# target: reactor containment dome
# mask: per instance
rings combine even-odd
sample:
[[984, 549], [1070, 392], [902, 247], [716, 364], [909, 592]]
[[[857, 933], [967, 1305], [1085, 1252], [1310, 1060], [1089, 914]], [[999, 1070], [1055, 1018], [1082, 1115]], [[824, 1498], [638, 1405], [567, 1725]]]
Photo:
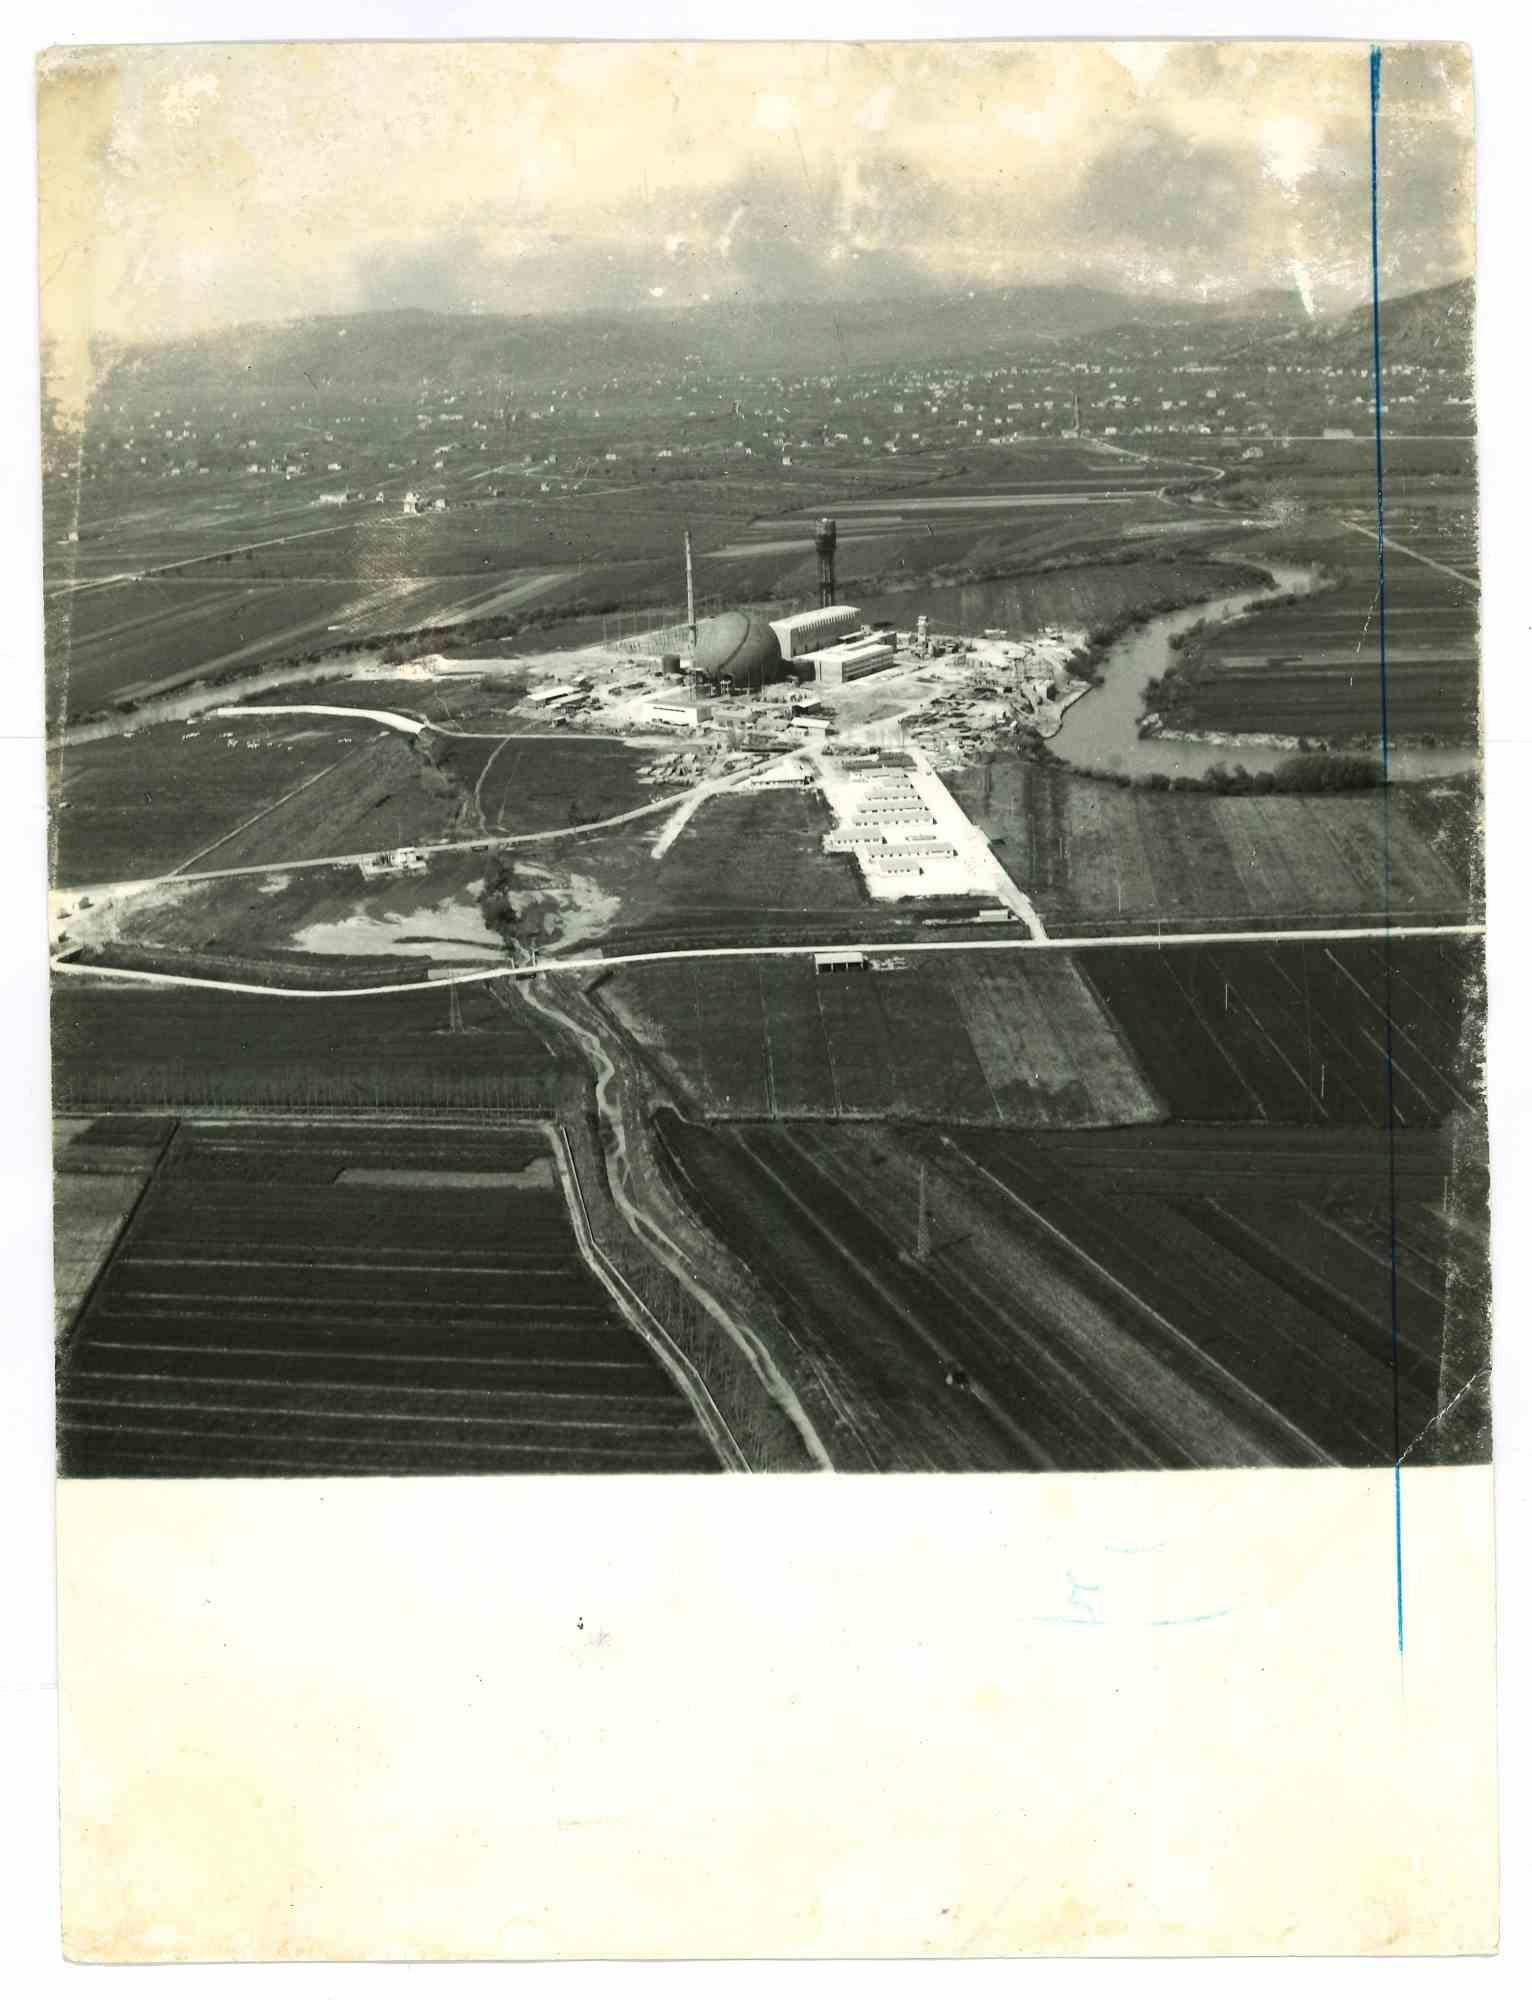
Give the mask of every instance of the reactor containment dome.
[[752, 690], [785, 677], [789, 671], [776, 633], [763, 614], [753, 611], [729, 610], [699, 622], [691, 671], [710, 684], [728, 680], [735, 688]]

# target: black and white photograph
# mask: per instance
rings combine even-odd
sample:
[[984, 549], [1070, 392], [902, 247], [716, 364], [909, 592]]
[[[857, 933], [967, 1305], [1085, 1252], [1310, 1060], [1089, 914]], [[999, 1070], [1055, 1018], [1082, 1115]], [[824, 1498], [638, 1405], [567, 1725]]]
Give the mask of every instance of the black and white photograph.
[[[71, 47], [39, 60], [42, 435], [57, 1444], [61, 1507], [199, 1518], [266, 1506], [478, 1504], [529, 1481], [551, 1540], [565, 1504], [618, 1512], [662, 1476], [701, 1515], [728, 1474], [1005, 1477], [1041, 1508], [1069, 1476], [1366, 1473], [1384, 1656], [1413, 1640], [1407, 1479], [1489, 1466], [1491, 1369], [1472, 57], [1453, 42], [537, 42]], [[1026, 1616], [1062, 1646], [1127, 1602], [1145, 1633], [1237, 1618], [1235, 1599], [1141, 1556], [1124, 1527], [1093, 1571], [1063, 1566]], [[140, 1906], [78, 1937], [84, 1957], [180, 1956]], [[980, 1950], [944, 1908], [924, 1949]], [[1336, 1948], [1391, 1948], [1340, 1916]]]
[[[1459, 50], [1092, 48], [434, 51], [444, 91], [533, 79], [495, 195], [467, 203], [413, 97], [414, 52], [322, 50], [308, 92], [363, 69], [353, 183], [339, 134], [310, 186], [269, 127], [266, 50], [138, 51], [115, 66], [122, 185], [170, 183], [214, 119], [241, 168], [202, 190], [215, 248], [178, 203], [128, 214], [96, 280], [113, 315], [58, 331], [46, 473], [61, 1472], [70, 1477], [665, 1471], [1093, 1471], [1474, 1460], [1488, 1450], [1469, 79]], [[574, 98], [626, 76], [623, 116], [561, 135]], [[43, 88], [76, 138], [67, 57]]]

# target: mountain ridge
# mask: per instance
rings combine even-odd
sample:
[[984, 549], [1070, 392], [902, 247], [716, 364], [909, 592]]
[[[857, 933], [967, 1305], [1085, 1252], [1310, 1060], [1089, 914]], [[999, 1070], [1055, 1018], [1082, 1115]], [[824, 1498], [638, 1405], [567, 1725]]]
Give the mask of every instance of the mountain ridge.
[[[236, 382], [271, 393], [362, 394], [467, 388], [502, 377], [508, 394], [648, 372], [839, 372], [863, 367], [952, 364], [1002, 351], [1044, 351], [1113, 332], [1186, 326], [1210, 338], [1244, 336], [1231, 351], [1245, 358], [1338, 358], [1363, 345], [1371, 353], [1371, 306], [1321, 320], [1308, 320], [1297, 294], [1268, 290], [1225, 301], [1147, 300], [1091, 286], [1014, 286], [907, 297], [762, 303], [742, 300], [685, 308], [508, 315], [442, 311], [413, 306], [240, 325], [170, 342], [97, 350], [102, 383], [168, 395], [191, 389], [217, 394]], [[1470, 279], [1385, 301], [1381, 317], [1390, 358], [1417, 359], [1435, 351], [1459, 361], [1472, 347], [1473, 285]]]

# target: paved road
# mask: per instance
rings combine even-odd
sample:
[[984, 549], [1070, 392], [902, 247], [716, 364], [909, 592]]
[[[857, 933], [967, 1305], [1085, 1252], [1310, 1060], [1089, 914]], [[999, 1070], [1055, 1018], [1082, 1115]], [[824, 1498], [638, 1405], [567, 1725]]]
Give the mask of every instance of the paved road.
[[[1339, 443], [1361, 443], [1372, 445], [1375, 441], [1374, 431], [1370, 427], [1363, 431], [1340, 437], [1333, 437], [1323, 434], [1293, 434], [1268, 436], [1258, 433], [1241, 434], [1258, 443], [1334, 442]], [[1382, 436], [1383, 443], [1420, 442], [1475, 442], [1474, 434], [1454, 434], [1440, 433], [1418, 434], [1384, 432]]]
[[370, 721], [390, 729], [413, 736], [421, 734], [429, 725], [419, 719], [392, 710], [309, 703], [246, 706], [240, 705], [222, 705], [210, 711], [213, 717], [223, 719], [261, 719], [268, 716], [314, 715], [319, 717]]
[[469, 741], [525, 742], [546, 741], [565, 743], [593, 741], [616, 742], [639, 748], [686, 746], [685, 739], [661, 732], [601, 732], [586, 730], [505, 731], [460, 729], [428, 717], [423, 719], [399, 711], [320, 703], [253, 704], [225, 704], [208, 712], [222, 718], [260, 720], [268, 716], [309, 714], [339, 719], [366, 718], [405, 734], [429, 733]]
[[[580, 974], [683, 959], [701, 960], [808, 957], [835, 947], [822, 943], [706, 947], [544, 960], [534, 964], [502, 965], [429, 979], [334, 989], [296, 988], [79, 963], [55, 957], [50, 961], [55, 972], [84, 977], [302, 999], [336, 999], [407, 993], [503, 979], [526, 980], [549, 974]], [[1188, 946], [1397, 940], [1422, 937], [1483, 936], [1486, 926], [1476, 923], [1166, 934], [1139, 932], [1087, 938], [1042, 937], [878, 942], [857, 936], [848, 946], [871, 956], [967, 951], [1074, 952], [1129, 948], [1164, 950]]]

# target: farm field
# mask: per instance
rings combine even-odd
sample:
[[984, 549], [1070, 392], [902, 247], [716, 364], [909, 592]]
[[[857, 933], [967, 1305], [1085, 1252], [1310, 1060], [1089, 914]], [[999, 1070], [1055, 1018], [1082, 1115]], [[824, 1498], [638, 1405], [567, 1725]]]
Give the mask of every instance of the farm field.
[[1459, 871], [1457, 848], [1395, 789], [1386, 807], [1382, 790], [1330, 796], [1229, 796], [1120, 787], [1002, 752], [947, 778], [953, 793], [994, 844], [997, 856], [1055, 934], [1161, 922], [1183, 928], [1289, 926], [1324, 917], [1349, 924], [1380, 921], [1386, 912], [1395, 922], [1472, 920], [1478, 913], [1473, 895]]
[[56, 1334], [62, 1335], [73, 1321], [143, 1191], [173, 1130], [172, 1120], [123, 1118], [111, 1119], [56, 1119], [53, 1134], [53, 1269]]
[[319, 718], [287, 717], [233, 721], [210, 716], [191, 723], [166, 723], [89, 743], [63, 746], [49, 753], [49, 771], [53, 787], [56, 880], [65, 884], [135, 879], [170, 872], [203, 853], [208, 866], [222, 865], [223, 849], [213, 845], [302, 786], [320, 790], [326, 774], [346, 764], [383, 733], [373, 723], [329, 723]]
[[60, 1469], [65, 1476], [309, 1476], [592, 1471], [709, 1471], [717, 1465], [684, 1397], [582, 1259], [546, 1138], [526, 1128], [491, 1133], [394, 1126], [385, 1131], [303, 1126], [182, 1125], [62, 1354], [59, 1390]]
[[401, 573], [385, 577], [380, 594], [367, 599], [365, 621], [358, 621], [365, 631], [409, 632], [417, 628], [444, 629], [508, 613], [554, 596], [573, 573], [541, 566], [531, 570], [487, 568], [459, 576], [425, 576]]
[[[581, 492], [518, 494], [406, 518], [395, 506], [364, 505], [345, 510], [333, 530], [321, 538], [292, 538], [254, 549], [250, 567], [259, 576], [297, 579], [316, 573], [320, 554], [324, 574], [375, 580], [401, 575], [416, 579], [493, 579], [539, 571], [560, 571], [677, 552], [683, 522], [691, 523], [698, 547], [717, 544], [737, 530], [772, 489], [722, 477], [640, 486], [631, 479], [620, 484], [594, 479]], [[311, 506], [305, 526], [321, 526]]]
[[240, 1106], [289, 1110], [366, 1108], [542, 1114], [580, 1081], [571, 1065], [551, 1047], [532, 1011], [477, 984], [460, 989], [461, 1032], [455, 1032], [448, 992], [425, 985], [417, 992], [324, 999], [255, 996], [184, 988], [153, 989], [60, 976], [54, 981], [52, 1019], [55, 1105], [60, 1114], [80, 1110], [188, 1110]]
[[1398, 1424], [1396, 1433], [1387, 1154], [1376, 1134], [1164, 1131], [1064, 1135], [844, 1124], [703, 1126], [662, 1111], [657, 1120], [677, 1188], [769, 1288], [804, 1357], [844, 1416], [836, 1458], [842, 1470], [1061, 1470], [1389, 1463], [1410, 1443], [1414, 1462], [1431, 1462], [1437, 1409], [1461, 1384], [1442, 1374], [1449, 1295], [1484, 1258], [1483, 1236], [1450, 1231], [1439, 1214], [1447, 1151], [1435, 1134], [1407, 1135], [1398, 1146]]
[[[211, 560], [234, 547], [315, 530], [319, 540], [339, 525], [332, 514], [320, 515], [315, 503], [318, 493], [334, 482], [323, 475], [277, 481], [236, 473], [210, 471], [171, 487], [130, 475], [71, 487], [66, 505], [57, 489], [47, 545], [51, 571], [61, 577], [115, 575], [183, 561]], [[78, 543], [57, 547], [56, 535], [68, 527], [79, 533]]]
[[81, 516], [67, 519], [80, 538], [66, 549], [50, 547], [50, 569], [58, 577], [139, 574], [176, 565], [195, 578], [235, 576], [245, 583], [328, 579], [366, 584], [401, 576], [417, 580], [487, 581], [520, 569], [508, 546], [526, 512], [525, 503], [461, 504], [441, 513], [406, 516], [401, 511], [402, 486], [393, 481], [394, 497], [381, 504], [369, 499], [339, 507], [317, 505], [319, 494], [338, 483], [324, 472], [290, 480], [265, 476], [207, 474], [167, 489], [156, 480], [81, 488]]
[[[462, 516], [450, 542], [425, 519], [320, 523], [312, 508], [284, 509], [246, 529], [252, 546], [203, 556], [208, 537], [185, 532], [139, 549], [131, 535], [113, 537], [110, 546], [123, 551], [88, 588], [57, 589], [48, 600], [49, 673], [66, 692], [62, 711], [73, 717], [176, 679], [243, 663], [252, 665], [351, 639], [507, 615], [558, 596], [574, 575], [564, 567], [510, 565], [486, 515]], [[462, 521], [475, 530], [465, 544]]]
[[96, 711], [114, 700], [140, 696], [165, 683], [219, 668], [274, 659], [375, 630], [397, 629], [394, 619], [378, 611], [387, 593], [342, 580], [280, 586], [206, 581], [184, 571], [176, 576], [96, 587], [49, 601], [47, 624], [50, 680], [56, 691], [53, 705], [70, 718]]
[[[515, 736], [460, 738], [430, 734], [422, 742], [435, 765], [471, 803], [472, 830], [516, 834], [576, 826], [611, 817], [664, 799], [668, 788], [640, 782], [636, 773], [654, 761], [655, 751], [604, 738], [521, 739]], [[642, 827], [633, 836], [643, 839]]]
[[[1322, 560], [1342, 577], [1338, 586], [1290, 603], [1273, 605], [1188, 643], [1154, 700], [1168, 728], [1194, 731], [1272, 733], [1338, 744], [1379, 738], [1382, 706], [1378, 635], [1376, 546], [1362, 533], [1338, 533], [1324, 545]], [[1471, 743], [1477, 738], [1479, 695], [1478, 592], [1476, 586], [1391, 550], [1387, 566], [1387, 713], [1389, 738]]]
[[526, 857], [557, 875], [578, 877], [609, 909], [600, 933], [608, 951], [660, 949], [717, 942], [744, 942], [816, 936], [816, 926], [836, 935], [864, 922], [875, 935], [889, 936], [889, 918], [870, 905], [851, 857], [823, 854], [819, 840], [834, 820], [819, 796], [803, 788], [721, 794], [704, 800], [660, 859], [651, 851], [665, 824], [664, 813], [626, 828], [550, 842]]
[[[869, 618], [885, 618], [909, 625], [918, 612], [925, 612], [937, 632], [975, 633], [992, 627], [1020, 636], [1051, 626], [1090, 632], [1136, 615], [1213, 598], [1260, 581], [1255, 570], [1232, 562], [1199, 561], [1188, 551], [1175, 561], [1142, 551], [1131, 560], [1088, 560], [1028, 574], [943, 584], [938, 574], [927, 587], [869, 597], [862, 607]], [[1013, 554], [1014, 537], [1009, 534], [976, 544], [970, 554], [974, 564], [1008, 561]], [[1028, 552], [1037, 558], [1065, 552], [1033, 543]], [[1120, 552], [1122, 521], [1114, 521], [1109, 539]]]
[[451, 837], [457, 830], [464, 801], [443, 774], [436, 772], [411, 739], [385, 729], [346, 756], [312, 786], [288, 796], [199, 858], [199, 868], [237, 868], [363, 853]]
[[[1198, 458], [1219, 460], [1227, 467], [1227, 478], [1216, 488], [1220, 501], [1241, 507], [1263, 507], [1271, 495], [1310, 508], [1327, 507], [1368, 512], [1376, 500], [1376, 460], [1370, 419], [1364, 431], [1352, 439], [1261, 439], [1265, 457], [1257, 466], [1242, 461], [1246, 441], [1233, 442], [1216, 437], [1199, 441]], [[1476, 480], [1476, 446], [1472, 436], [1405, 437], [1385, 436], [1385, 489], [1391, 504], [1473, 508]], [[1473, 418], [1465, 413], [1464, 429], [1473, 429]]]
[[[1172, 453], [1140, 459], [1079, 443], [1032, 440], [1019, 444], [986, 446], [979, 463], [955, 471], [930, 490], [933, 496], [979, 497], [1028, 492], [1154, 490], [1187, 469]], [[882, 505], [885, 495], [858, 505]]]
[[756, 911], [861, 907], [867, 900], [854, 866], [841, 856], [825, 856], [819, 842], [835, 820], [820, 796], [805, 787], [730, 793], [706, 801], [692, 816], [658, 864], [659, 896], [666, 908], [696, 909], [733, 904]]
[[[1470, 487], [1466, 492], [1444, 495], [1433, 492], [1413, 497], [1389, 498], [1385, 500], [1384, 531], [1394, 546], [1389, 553], [1390, 563], [1408, 564], [1413, 558], [1441, 564], [1478, 582], [1479, 576], [1479, 543], [1474, 495]], [[1376, 510], [1364, 516], [1347, 517], [1375, 536], [1376, 532]]]
[[817, 973], [811, 960], [707, 961], [625, 968], [601, 979], [594, 994], [692, 1115], [710, 1119], [915, 1119], [1039, 1128], [1123, 1124], [1156, 1120], [1164, 1111], [1089, 985], [1069, 959], [1058, 955], [935, 954], [896, 962], [901, 970]]
[[1452, 783], [1401, 786], [1395, 794], [1399, 812], [1393, 824], [1396, 833], [1401, 818], [1451, 867], [1458, 880], [1471, 885], [1476, 913], [1483, 915], [1484, 861], [1482, 834], [1482, 792], [1475, 777], [1465, 776]]
[[1421, 938], [1379, 942], [1248, 944], [1093, 950], [1086, 960], [1090, 979], [1172, 1118], [1193, 1121], [1327, 1126], [1366, 1125], [1412, 1130], [1476, 1112], [1472, 1020], [1481, 983], [1482, 947], [1477, 940]]
[[[1062, 591], [1062, 577], [1075, 567], [1098, 579], [1106, 568], [1139, 566], [1120, 562], [1124, 535], [1152, 536], [1170, 519], [1163, 504], [1148, 495], [1091, 506], [1086, 495], [1071, 493], [952, 496], [945, 480], [937, 488], [875, 512], [840, 509], [837, 572], [841, 587], [857, 591], [855, 601], [872, 616], [909, 622], [933, 592], [940, 607], [965, 572], [1031, 570], [1033, 574], [1006, 580], [1031, 589], [1044, 623], [1066, 617], [1082, 593]], [[709, 588], [800, 603], [813, 597], [818, 576], [804, 521], [754, 522], [737, 540], [703, 559], [700, 572]], [[917, 606], [903, 586], [907, 579], [918, 583], [922, 602]], [[1097, 585], [1110, 598], [1112, 586]]]
[[277, 578], [299, 578], [320, 573], [381, 583], [398, 577], [418, 586], [443, 585], [442, 605], [540, 578], [557, 581], [570, 565], [550, 545], [540, 526], [547, 507], [535, 508], [527, 501], [510, 501], [454, 507], [440, 514], [404, 515], [397, 506], [364, 504], [344, 510], [333, 532], [306, 541], [296, 538], [252, 552], [253, 569]]

